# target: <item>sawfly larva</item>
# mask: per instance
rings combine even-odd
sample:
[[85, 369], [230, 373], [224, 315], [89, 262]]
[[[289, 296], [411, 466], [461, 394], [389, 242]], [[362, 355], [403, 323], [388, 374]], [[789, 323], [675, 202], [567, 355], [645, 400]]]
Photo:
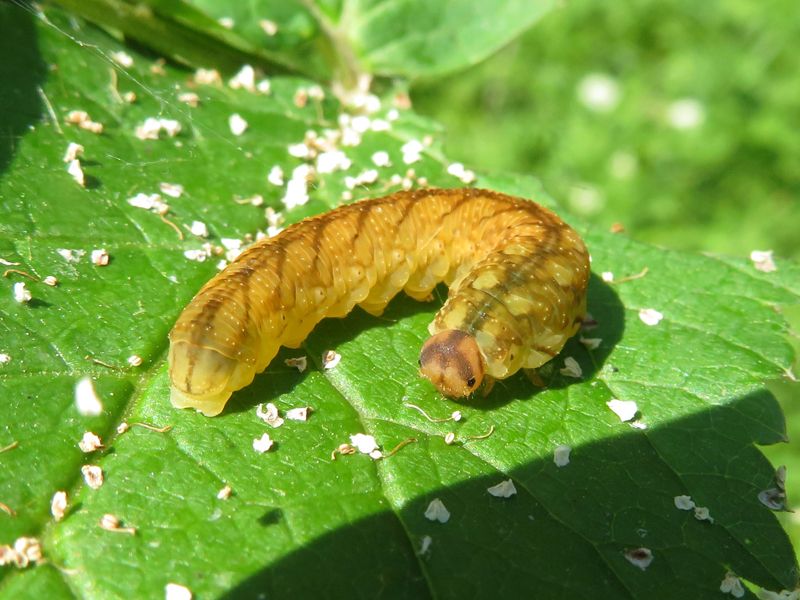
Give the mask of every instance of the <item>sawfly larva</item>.
[[278, 235], [255, 244], [208, 282], [186, 307], [170, 333], [169, 367], [172, 405], [179, 408], [192, 407], [210, 417], [221, 412], [232, 392], [247, 386], [271, 362], [281, 346], [297, 348], [323, 317], [344, 317], [357, 304], [372, 315], [379, 315], [401, 289], [414, 299], [425, 300], [440, 281], [449, 285], [448, 299], [428, 328], [432, 336], [422, 345], [419, 371], [447, 397], [466, 397], [485, 381], [506, 378], [522, 368], [536, 368], [553, 358], [578, 329], [585, 311], [589, 256], [581, 237], [552, 212], [531, 201], [481, 189], [424, 190], [401, 192], [348, 205], [292, 225]]

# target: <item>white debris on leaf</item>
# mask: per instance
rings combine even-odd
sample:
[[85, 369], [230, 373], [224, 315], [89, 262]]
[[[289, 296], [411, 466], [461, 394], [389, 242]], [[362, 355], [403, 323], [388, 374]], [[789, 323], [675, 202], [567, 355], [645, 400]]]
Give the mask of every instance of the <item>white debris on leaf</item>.
[[419, 140], [412, 139], [401, 146], [402, 159], [405, 164], [412, 164], [419, 161], [421, 158], [421, 154], [424, 149], [424, 145]]
[[74, 110], [68, 113], [66, 117], [66, 123], [77, 125], [82, 129], [89, 131], [96, 134], [101, 134], [104, 128], [102, 123], [96, 122], [91, 119], [86, 111]]
[[308, 421], [308, 416], [312, 410], [311, 407], [297, 407], [290, 409], [286, 412], [286, 418], [290, 420], [299, 421]]
[[68, 174], [82, 187], [85, 187], [86, 183], [85, 175], [81, 165], [80, 160], [74, 159], [69, 162], [67, 170]]
[[25, 557], [30, 563], [37, 563], [41, 562], [43, 557], [41, 545], [38, 539], [33, 537], [21, 537], [15, 540], [14, 548], [17, 552], [19, 554]]
[[200, 221], [195, 220], [191, 224], [189, 229], [192, 234], [196, 236], [204, 238], [208, 237], [209, 233], [208, 229], [206, 224]]
[[446, 523], [450, 518], [450, 513], [446, 508], [442, 501], [438, 498], [436, 498], [430, 502], [424, 514], [427, 519], [431, 521], [437, 521], [441, 523]]
[[333, 350], [329, 350], [322, 354], [322, 363], [323, 369], [329, 370], [334, 368], [338, 365], [341, 360], [342, 356], [337, 352]]
[[581, 378], [583, 374], [582, 369], [579, 363], [572, 357], [566, 357], [564, 361], [565, 366], [559, 370], [562, 375], [575, 378]]
[[[184, 192], [184, 187], [180, 184], [171, 183], [167, 182], [159, 182], [159, 188], [162, 193], [168, 196], [175, 198], [179, 198]], [[156, 193], [151, 195], [156, 197], [155, 200], [160, 199]]]
[[233, 89], [243, 89], [252, 92], [256, 91], [256, 76], [254, 68], [250, 65], [246, 64], [239, 70], [233, 78], [229, 80], [228, 85]]
[[707, 521], [712, 524], [715, 520], [710, 516], [710, 512], [707, 507], [695, 506], [693, 510], [694, 511], [694, 515], [697, 520], [703, 521]]
[[85, 482], [90, 488], [95, 490], [100, 488], [104, 482], [104, 477], [102, 469], [98, 466], [94, 465], [84, 465], [80, 468]]
[[249, 125], [247, 121], [237, 113], [233, 113], [229, 118], [228, 122], [230, 130], [233, 135], [238, 136], [242, 135], [247, 129]]
[[474, 172], [470, 170], [466, 170], [463, 164], [457, 162], [449, 165], [447, 169], [447, 173], [461, 180], [464, 184], [469, 184], [474, 182], [476, 178]]
[[56, 287], [59, 283], [57, 278], [54, 276], [50, 275], [45, 277], [42, 281], [44, 284], [52, 287]]
[[570, 455], [572, 448], [567, 445], [558, 445], [554, 451], [554, 463], [558, 468], [563, 467], [569, 464], [570, 460]]
[[360, 452], [364, 454], [370, 454], [379, 448], [374, 436], [360, 433], [350, 435], [351, 444]]
[[200, 98], [198, 94], [194, 92], [183, 92], [177, 95], [177, 101], [182, 102], [194, 108], [195, 107], [199, 106]]
[[453, 432], [449, 432], [444, 436], [444, 440], [445, 444], [450, 445], [455, 441], [455, 433]]
[[307, 357], [305, 356], [298, 357], [288, 358], [284, 361], [287, 366], [297, 368], [300, 373], [304, 372], [307, 367]]
[[199, 262], [203, 262], [207, 259], [209, 255], [205, 250], [201, 249], [190, 249], [183, 252], [184, 257], [190, 260]]
[[210, 69], [200, 68], [195, 71], [193, 78], [195, 83], [201, 85], [217, 85], [222, 83], [222, 79], [218, 70], [214, 69]]
[[239, 204], [249, 204], [256, 207], [260, 206], [264, 203], [264, 199], [262, 195], [258, 194], [255, 194], [249, 197], [243, 197], [235, 196], [233, 200]]
[[216, 497], [221, 500], [226, 500], [230, 498], [232, 494], [232, 489], [230, 485], [226, 485], [219, 490]]
[[304, 142], [289, 145], [287, 149], [289, 155], [298, 158], [304, 159], [311, 158], [313, 153], [311, 148]]
[[695, 509], [695, 504], [690, 495], [679, 495], [674, 497], [674, 504], [676, 508], [687, 511]]
[[165, 600], [192, 600], [192, 592], [185, 586], [174, 583], [168, 583], [165, 587]]
[[88, 431], [84, 433], [78, 445], [82, 452], [86, 453], [90, 453], [103, 447], [101, 439], [93, 432]]
[[454, 410], [451, 415], [451, 419], [456, 422], [459, 422], [462, 418], [462, 413], [458, 410]]
[[74, 395], [76, 408], [81, 416], [99, 416], [103, 411], [102, 403], [96, 392], [91, 378], [87, 376], [82, 378], [77, 382]]
[[19, 303], [29, 303], [32, 299], [32, 295], [30, 291], [26, 286], [25, 282], [17, 282], [13, 284], [13, 296], [15, 301]]
[[658, 324], [663, 318], [663, 314], [657, 310], [652, 308], [645, 308], [639, 310], [639, 317], [642, 322], [649, 326], [654, 326]]
[[391, 166], [390, 158], [388, 152], [384, 151], [378, 151], [373, 153], [371, 157], [372, 162], [378, 167], [387, 167]]
[[753, 250], [750, 254], [750, 260], [754, 263], [754, 267], [758, 270], [764, 272], [773, 272], [778, 270], [773, 258], [773, 250]]
[[308, 191], [308, 181], [312, 174], [311, 166], [304, 164], [298, 166], [293, 170], [292, 175], [287, 184], [286, 191], [282, 201], [286, 208], [290, 210], [298, 206], [306, 204], [309, 200]]
[[234, 19], [230, 17], [221, 17], [216, 20], [221, 26], [227, 29], [232, 29], [235, 24]]
[[587, 349], [592, 350], [596, 349], [600, 346], [602, 342], [602, 338], [588, 338], [580, 337], [579, 340]]
[[111, 57], [116, 63], [124, 68], [129, 68], [133, 66], [134, 62], [133, 58], [130, 55], [123, 51], [117, 51], [111, 53]]
[[70, 163], [75, 160], [83, 156], [84, 152], [84, 146], [78, 143], [70, 142], [63, 158], [63, 162]]
[[601, 273], [601, 277], [603, 281], [609, 283], [614, 281], [614, 276], [613, 272], [607, 271]]
[[260, 438], [254, 439], [252, 446], [255, 451], [260, 453], [264, 453], [270, 450], [274, 444], [269, 435], [270, 434], [264, 433]]
[[22, 570], [32, 564], [37, 564], [42, 561], [43, 557], [41, 545], [37, 538], [29, 537], [20, 537], [15, 540], [13, 547], [9, 545], [0, 546], [0, 566], [11, 564]]
[[612, 399], [605, 404], [624, 422], [632, 421], [638, 412], [638, 408], [635, 401]]
[[132, 355], [127, 358], [127, 362], [130, 366], [134, 367], [138, 367], [142, 364], [143, 360], [140, 356], [133, 354], [135, 355]]
[[736, 598], [742, 598], [745, 594], [745, 590], [739, 578], [734, 573], [729, 571], [726, 574], [719, 587], [720, 592], [731, 595]]
[[0, 365], [9, 363], [11, 361], [11, 357], [9, 354], [5, 353], [0, 353]]
[[225, 257], [228, 261], [232, 261], [241, 253], [242, 249], [242, 240], [237, 238], [221, 238], [220, 242], [225, 249]]
[[284, 186], [284, 175], [283, 171], [281, 167], [276, 165], [271, 168], [267, 177], [268, 182], [273, 185], [278, 186]]
[[113, 514], [107, 513], [101, 517], [98, 524], [104, 530], [129, 534], [134, 535], [136, 534], [136, 528], [132, 527], [123, 527], [119, 518]]
[[57, 522], [62, 520], [65, 515], [68, 502], [67, 493], [64, 491], [58, 491], [52, 496], [50, 510], [53, 517]]
[[420, 555], [425, 555], [429, 553], [432, 544], [432, 540], [431, 536], [425, 535], [421, 540], [420, 549], [418, 553]]
[[180, 124], [177, 120], [170, 119], [149, 117], [140, 125], [135, 128], [135, 137], [142, 140], [158, 140], [162, 131], [169, 137], [174, 137], [178, 135], [182, 128]]
[[110, 257], [108, 253], [105, 249], [96, 249], [91, 252], [90, 258], [93, 264], [97, 266], [107, 266], [109, 263]]
[[627, 550], [624, 554], [625, 558], [632, 564], [644, 571], [652, 562], [654, 557], [651, 550], [644, 547]]
[[259, 418], [274, 428], [282, 426], [285, 420], [280, 416], [279, 411], [276, 405], [272, 403], [266, 403], [266, 411], [264, 408], [264, 404], [260, 404], [257, 406], [256, 413]]
[[330, 150], [318, 154], [316, 158], [316, 172], [322, 174], [328, 174], [340, 170], [348, 170], [353, 162], [340, 150]]
[[349, 189], [353, 189], [359, 186], [372, 184], [378, 180], [379, 174], [377, 170], [373, 169], [369, 169], [360, 173], [354, 177], [347, 176], [344, 180], [345, 186]]
[[156, 193], [149, 194], [143, 193], [139, 193], [134, 196], [127, 199], [128, 204], [135, 207], [147, 210], [151, 210], [160, 214], [165, 214], [169, 208], [162, 200], [160, 194]]
[[489, 494], [495, 497], [507, 498], [517, 493], [517, 491], [512, 480], [508, 479], [486, 489]]

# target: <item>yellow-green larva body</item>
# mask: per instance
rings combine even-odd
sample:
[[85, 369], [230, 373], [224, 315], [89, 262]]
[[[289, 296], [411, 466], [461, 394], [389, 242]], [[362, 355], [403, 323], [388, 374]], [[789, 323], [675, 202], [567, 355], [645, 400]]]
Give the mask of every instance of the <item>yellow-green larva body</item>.
[[425, 300], [440, 281], [449, 285], [448, 299], [429, 327], [431, 335], [462, 331], [466, 336], [447, 334], [427, 342], [421, 358], [422, 371], [445, 395], [464, 396], [476, 388], [484, 374], [500, 380], [523, 368], [536, 368], [554, 357], [579, 327], [584, 314], [590, 261], [581, 237], [552, 212], [530, 201], [480, 189], [425, 189], [358, 202], [297, 223], [274, 237], [254, 244], [204, 286], [184, 310], [170, 333], [169, 357], [172, 404], [178, 408], [193, 407], [211, 417], [222, 410], [231, 393], [248, 385], [272, 360], [281, 346], [297, 347], [323, 317], [343, 317], [357, 304], [376, 316], [401, 289], [415, 299]]

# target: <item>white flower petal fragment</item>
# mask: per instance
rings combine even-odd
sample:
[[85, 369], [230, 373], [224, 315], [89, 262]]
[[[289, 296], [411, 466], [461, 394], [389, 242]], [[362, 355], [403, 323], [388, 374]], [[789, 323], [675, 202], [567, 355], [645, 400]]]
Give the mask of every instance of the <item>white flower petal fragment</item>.
[[638, 548], [626, 550], [624, 554], [625, 558], [632, 564], [642, 570], [647, 569], [654, 559], [651, 549], [643, 547]]
[[569, 464], [570, 460], [570, 455], [572, 448], [567, 445], [560, 445], [555, 448], [554, 453], [554, 463], [558, 468], [563, 467]]
[[508, 498], [516, 494], [517, 491], [512, 480], [508, 479], [488, 488], [487, 490], [489, 494], [495, 497]]
[[431, 521], [437, 521], [441, 523], [446, 523], [450, 518], [450, 513], [442, 502], [438, 497], [430, 502], [424, 514], [427, 519]]
[[631, 401], [612, 399], [605, 404], [619, 417], [621, 421], [626, 422], [633, 420], [638, 412], [638, 408], [635, 401]]

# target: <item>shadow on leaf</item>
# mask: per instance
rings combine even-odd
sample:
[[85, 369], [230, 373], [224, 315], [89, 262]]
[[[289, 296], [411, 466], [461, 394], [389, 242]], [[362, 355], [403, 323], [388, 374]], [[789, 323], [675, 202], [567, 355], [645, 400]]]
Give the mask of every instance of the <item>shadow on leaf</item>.
[[[332, 597], [411, 598], [521, 597], [552, 598], [718, 598], [720, 583], [729, 571], [771, 590], [792, 589], [797, 583], [797, 567], [789, 542], [773, 514], [758, 501], [758, 492], [772, 485], [773, 469], [753, 443], [777, 443], [784, 433], [775, 427], [781, 413], [772, 394], [759, 391], [675, 420], [655, 424], [645, 431], [634, 430], [607, 411], [590, 423], [588, 414], [598, 406], [579, 407], [594, 438], [572, 449], [569, 465], [557, 468], [550, 452], [538, 451], [539, 458], [517, 467], [512, 463], [527, 445], [498, 431], [491, 439], [459, 449], [434, 448], [435, 439], [422, 440], [392, 458], [376, 463], [382, 484], [376, 503], [385, 505], [383, 494], [394, 507], [322, 535], [255, 573], [221, 596], [226, 599]], [[435, 459], [437, 472], [447, 473], [462, 464], [463, 480], [417, 493], [397, 491], [415, 489], [415, 472]], [[676, 507], [674, 497], [685, 494], [709, 509], [714, 523]], [[440, 499], [452, 515], [445, 524], [424, 517], [431, 500]], [[493, 497], [486, 489], [510, 477], [518, 492], [509, 498]], [[650, 549], [654, 561], [645, 569], [636, 567], [625, 554], [640, 548]], [[319, 505], [320, 513], [346, 510], [345, 506]], [[363, 469], [372, 468], [368, 457], [355, 455], [344, 459], [364, 462]], [[359, 490], [342, 490], [343, 504]], [[476, 464], [485, 475], [469, 477]], [[309, 488], [306, 503], [312, 500], [315, 490]]]
[[46, 75], [46, 67], [38, 51], [36, 30], [33, 24], [33, 17], [29, 12], [11, 4], [0, 4], [0, 30], [3, 34], [0, 38], [0, 56], [6, 57], [0, 68], [0, 79], [4, 83], [0, 94], [0, 114], [3, 122], [0, 132], [0, 172], [5, 171], [12, 161], [18, 139], [39, 122], [43, 109], [40, 91]]

